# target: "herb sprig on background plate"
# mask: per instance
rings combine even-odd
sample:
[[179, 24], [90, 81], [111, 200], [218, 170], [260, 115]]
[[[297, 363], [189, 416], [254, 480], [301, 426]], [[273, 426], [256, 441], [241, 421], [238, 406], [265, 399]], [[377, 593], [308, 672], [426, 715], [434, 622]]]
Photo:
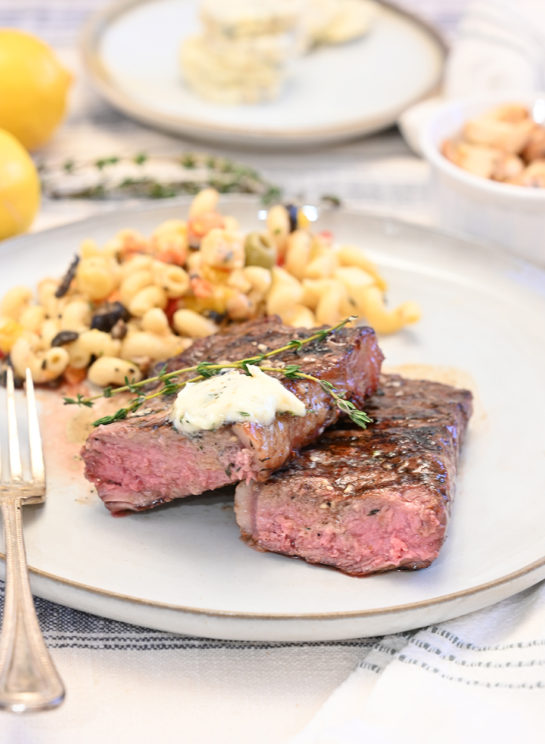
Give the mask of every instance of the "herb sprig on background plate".
[[[75, 398], [65, 397], [64, 404], [92, 407], [97, 400], [124, 393], [131, 393], [135, 396], [132, 401], [112, 414], [93, 421], [94, 426], [110, 424], [124, 419], [131, 413], [137, 410], [145, 403], [158, 397], [172, 395], [176, 393], [189, 383], [198, 382], [218, 374], [227, 369], [239, 369], [250, 375], [249, 365], [258, 366], [265, 373], [271, 372], [279, 374], [288, 379], [303, 379], [316, 382], [334, 401], [336, 406], [360, 427], [365, 428], [372, 420], [365, 412], [358, 409], [352, 402], [347, 400], [344, 392], [337, 390], [331, 382], [303, 372], [298, 364], [287, 364], [283, 366], [270, 366], [262, 364], [267, 360], [282, 353], [291, 351], [296, 352], [308, 344], [321, 341], [357, 318], [350, 316], [334, 326], [319, 330], [305, 339], [292, 339], [285, 345], [260, 354], [231, 362], [214, 363], [205, 361], [193, 366], [167, 372], [165, 367], [155, 376], [139, 381], [125, 379], [125, 385], [116, 388], [108, 387], [99, 394], [89, 397], [79, 395]], [[158, 388], [151, 393], [144, 394], [142, 389], [153, 383], [157, 383]], [[193, 372], [197, 374], [187, 379], [177, 383], [178, 376]]]
[[203, 153], [187, 152], [177, 155], [156, 155], [140, 152], [133, 155], [112, 155], [91, 160], [79, 160], [69, 159], [59, 163], [41, 162], [39, 167], [44, 195], [51, 199], [76, 199], [115, 200], [137, 198], [162, 199], [183, 195], [194, 195], [207, 186], [213, 187], [220, 193], [254, 194], [260, 197], [266, 206], [282, 199], [282, 190], [262, 177], [254, 168], [227, 158]]
[[[239, 194], [254, 195], [260, 198], [265, 207], [282, 201], [283, 191], [281, 187], [268, 181], [254, 167], [220, 156], [198, 152], [185, 152], [180, 154], [162, 155], [138, 152], [134, 154], [111, 155], [89, 159], [76, 160], [72, 158], [59, 162], [42, 161], [38, 163], [44, 197], [51, 199], [85, 199], [101, 201], [114, 201], [134, 199], [166, 199], [184, 195], [194, 196], [203, 188], [212, 187], [222, 194]], [[323, 194], [318, 200], [320, 206], [327, 209], [338, 208], [341, 203], [339, 197], [333, 194]], [[305, 195], [299, 195], [293, 199], [300, 201]]]

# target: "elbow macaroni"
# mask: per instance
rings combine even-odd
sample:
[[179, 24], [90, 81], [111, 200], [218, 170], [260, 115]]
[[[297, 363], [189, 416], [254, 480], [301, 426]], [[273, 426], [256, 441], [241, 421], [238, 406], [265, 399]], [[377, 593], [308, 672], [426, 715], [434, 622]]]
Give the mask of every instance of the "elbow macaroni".
[[147, 366], [150, 362], [161, 361], [165, 360], [180, 353], [184, 350], [191, 344], [191, 340], [172, 334], [160, 335], [147, 331], [136, 331], [131, 333], [123, 340], [121, 348], [121, 358], [131, 360], [140, 365]]
[[189, 290], [189, 276], [185, 270], [179, 266], [166, 264], [158, 261], [153, 268], [153, 276], [154, 280], [164, 291], [168, 299], [174, 299], [182, 297]]
[[91, 362], [92, 357], [111, 356], [117, 356], [120, 349], [121, 342], [112, 338], [108, 333], [95, 329], [91, 329], [79, 334], [78, 338], [67, 346], [71, 366], [77, 369], [81, 369], [87, 367]]
[[193, 338], [199, 338], [211, 335], [218, 330], [216, 324], [205, 317], [194, 311], [189, 309], [180, 309], [174, 313], [173, 320], [173, 327], [181, 334]]
[[33, 379], [37, 383], [46, 383], [58, 378], [68, 366], [69, 358], [67, 351], [61, 347], [50, 348], [42, 351], [37, 348], [39, 344], [33, 344], [31, 339], [27, 337], [20, 337], [13, 345], [10, 355], [15, 372], [21, 378], [25, 377], [26, 368], [30, 369]]
[[159, 308], [151, 308], [143, 315], [141, 323], [142, 329], [158, 335], [163, 335], [169, 333], [170, 329], [168, 319], [163, 310]]
[[0, 304], [0, 314], [1, 316], [15, 320], [19, 320], [22, 313], [29, 304], [32, 297], [32, 291], [26, 287], [20, 286], [11, 289], [5, 294]]
[[66, 305], [61, 312], [60, 325], [60, 330], [70, 330], [79, 332], [87, 330], [90, 326], [92, 313], [89, 302], [81, 300], [74, 300]]
[[135, 294], [128, 305], [128, 309], [132, 316], [143, 317], [149, 309], [156, 308], [165, 309], [167, 302], [167, 296], [165, 291], [160, 287], [155, 285], [145, 287]]
[[104, 387], [110, 385], [124, 385], [126, 377], [132, 382], [136, 382], [142, 379], [142, 373], [136, 364], [117, 357], [103, 356], [98, 359], [89, 367], [88, 374], [88, 379], [95, 384]]

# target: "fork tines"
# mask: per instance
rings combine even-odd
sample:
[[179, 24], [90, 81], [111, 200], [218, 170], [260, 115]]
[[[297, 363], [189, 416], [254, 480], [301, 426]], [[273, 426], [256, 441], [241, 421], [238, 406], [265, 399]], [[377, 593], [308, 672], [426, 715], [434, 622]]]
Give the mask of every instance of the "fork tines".
[[[41, 437], [33, 382], [31, 372], [27, 368], [26, 373], [26, 391], [28, 434], [28, 438], [32, 484], [38, 487], [43, 486], [44, 480], [44, 463]], [[17, 421], [13, 369], [8, 366], [6, 370], [6, 396], [8, 435], [9, 473], [8, 481], [12, 483], [23, 482], [23, 471]]]

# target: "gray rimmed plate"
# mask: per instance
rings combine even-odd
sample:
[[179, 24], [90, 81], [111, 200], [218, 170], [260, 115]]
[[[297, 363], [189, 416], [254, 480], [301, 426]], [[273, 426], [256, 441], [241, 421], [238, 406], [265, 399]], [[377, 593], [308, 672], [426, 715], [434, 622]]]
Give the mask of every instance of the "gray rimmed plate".
[[[416, 572], [396, 572], [359, 579], [278, 555], [255, 552], [240, 541], [229, 492], [180, 501], [164, 508], [116, 519], [110, 515], [82, 477], [77, 442], [66, 443], [63, 416], [69, 412], [54, 393], [41, 394], [42, 418], [47, 443], [48, 491], [47, 504], [23, 516], [33, 591], [43, 597], [93, 613], [164, 630], [222, 638], [282, 640], [336, 639], [387, 633], [420, 626], [470, 612], [509, 596], [545, 577], [545, 430], [540, 413], [545, 409], [545, 272], [499, 251], [399, 221], [341, 210], [325, 213], [320, 219], [322, 227], [332, 230], [337, 240], [360, 244], [379, 264], [390, 285], [388, 294], [391, 305], [410, 298], [422, 304], [422, 322], [394, 336], [380, 339], [388, 365], [429, 365], [462, 370], [472, 378], [478, 393], [477, 409], [464, 449], [448, 537], [438, 560], [429, 568]], [[84, 237], [103, 242], [125, 226], [148, 232], [162, 220], [187, 214], [187, 202], [120, 211], [3, 243], [0, 294], [15, 283], [32, 285], [45, 274], [61, 275]], [[246, 228], [258, 225], [258, 206], [255, 200], [224, 198], [224, 212], [234, 214]]]
[[85, 66], [97, 90], [113, 105], [130, 116], [149, 125], [182, 135], [223, 144], [268, 147], [321, 144], [349, 139], [393, 125], [407, 107], [436, 91], [442, 77], [446, 48], [438, 33], [416, 17], [388, 3], [380, 3], [370, 30], [364, 37], [342, 45], [323, 47], [296, 61], [292, 76], [281, 95], [274, 101], [257, 105], [223, 106], [207, 102], [195, 95], [184, 83], [179, 63], [179, 49], [183, 39], [199, 29], [197, 0], [122, 0], [107, 7], [92, 18], [83, 33], [82, 50]]

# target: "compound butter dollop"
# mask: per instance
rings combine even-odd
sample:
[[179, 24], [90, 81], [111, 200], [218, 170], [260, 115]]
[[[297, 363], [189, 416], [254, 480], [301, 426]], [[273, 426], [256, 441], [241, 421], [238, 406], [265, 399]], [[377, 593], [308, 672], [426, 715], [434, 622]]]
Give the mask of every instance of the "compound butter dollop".
[[267, 425], [272, 423], [277, 413], [291, 413], [297, 416], [303, 416], [306, 412], [303, 402], [283, 386], [279, 380], [263, 372], [259, 367], [248, 365], [249, 375], [237, 370], [230, 370], [196, 383], [188, 383], [178, 394], [172, 409], [172, 424], [180, 433], [191, 434], [204, 430], [214, 430], [228, 423], [251, 422]]

